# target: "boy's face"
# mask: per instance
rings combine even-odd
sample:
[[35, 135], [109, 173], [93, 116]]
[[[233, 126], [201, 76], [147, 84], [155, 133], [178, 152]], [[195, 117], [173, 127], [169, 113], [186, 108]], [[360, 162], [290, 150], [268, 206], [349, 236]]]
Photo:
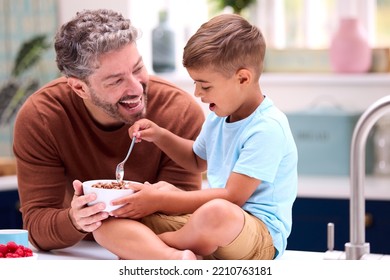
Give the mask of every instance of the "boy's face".
[[188, 68], [187, 70], [189, 74], [194, 81], [195, 87], [194, 95], [200, 98], [203, 103], [208, 103], [210, 110], [220, 117], [225, 117], [230, 116], [228, 121], [233, 122], [242, 119], [248, 116], [246, 110], [246, 103], [247, 99], [244, 88], [246, 83], [242, 84], [242, 78], [236, 73], [228, 78], [224, 76], [220, 73], [210, 69], [206, 69], [197, 70]]

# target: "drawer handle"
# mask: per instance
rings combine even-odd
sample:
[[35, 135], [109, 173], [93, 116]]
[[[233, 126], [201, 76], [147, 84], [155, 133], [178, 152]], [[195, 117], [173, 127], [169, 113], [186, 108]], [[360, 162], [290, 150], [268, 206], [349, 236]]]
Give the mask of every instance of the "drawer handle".
[[371, 227], [372, 227], [374, 223], [374, 219], [372, 214], [370, 213], [366, 213], [365, 216], [365, 226], [366, 228]]

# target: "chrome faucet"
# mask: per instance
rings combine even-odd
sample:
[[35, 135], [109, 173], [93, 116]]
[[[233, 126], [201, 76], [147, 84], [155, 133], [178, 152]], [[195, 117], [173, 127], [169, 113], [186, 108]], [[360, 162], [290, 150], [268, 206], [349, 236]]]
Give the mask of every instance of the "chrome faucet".
[[[324, 258], [333, 259], [338, 259], [357, 260], [370, 258], [370, 246], [365, 240], [365, 196], [364, 192], [365, 170], [365, 151], [367, 139], [370, 131], [378, 120], [387, 113], [390, 113], [390, 95], [381, 98], [372, 104], [360, 117], [354, 129], [352, 137], [350, 157], [350, 242], [345, 244], [345, 254], [333, 251], [333, 248], [329, 244], [333, 244], [333, 240], [329, 240], [333, 238], [334, 230], [333, 224], [328, 224], [328, 248], [327, 254]], [[372, 255], [380, 259], [382, 255]]]

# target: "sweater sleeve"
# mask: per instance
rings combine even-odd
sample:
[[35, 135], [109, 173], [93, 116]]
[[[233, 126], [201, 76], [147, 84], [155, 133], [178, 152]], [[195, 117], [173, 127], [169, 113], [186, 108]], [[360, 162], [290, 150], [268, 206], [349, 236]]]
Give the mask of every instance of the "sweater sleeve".
[[86, 234], [79, 232], [73, 225], [68, 214], [70, 208], [69, 205], [64, 205], [64, 197], [69, 196], [73, 193], [72, 183], [67, 179], [64, 167], [56, 155], [56, 147], [52, 138], [53, 136], [45, 120], [39, 113], [30, 98], [24, 105], [19, 112], [14, 129], [14, 153], [17, 160], [18, 188], [21, 205], [21, 212], [23, 216], [24, 227], [29, 231], [30, 242], [36, 247], [42, 250], [47, 250], [68, 247], [75, 244], [85, 237]]

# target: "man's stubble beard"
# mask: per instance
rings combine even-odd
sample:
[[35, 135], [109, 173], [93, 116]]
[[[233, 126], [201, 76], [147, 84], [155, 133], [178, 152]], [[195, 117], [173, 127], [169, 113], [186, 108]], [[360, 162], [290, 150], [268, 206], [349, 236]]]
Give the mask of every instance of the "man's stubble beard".
[[119, 112], [119, 102], [112, 104], [104, 101], [100, 98], [98, 96], [94, 90], [90, 86], [91, 100], [92, 104], [98, 107], [103, 110], [106, 114], [115, 119], [126, 124], [130, 124], [130, 125], [134, 124], [137, 120], [144, 118], [145, 118], [147, 109], [147, 96], [146, 91], [147, 87], [144, 83], [143, 86], [143, 99], [144, 107], [142, 111], [134, 115], [122, 116]]

